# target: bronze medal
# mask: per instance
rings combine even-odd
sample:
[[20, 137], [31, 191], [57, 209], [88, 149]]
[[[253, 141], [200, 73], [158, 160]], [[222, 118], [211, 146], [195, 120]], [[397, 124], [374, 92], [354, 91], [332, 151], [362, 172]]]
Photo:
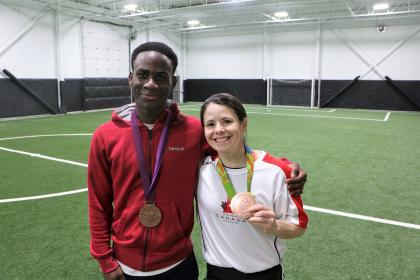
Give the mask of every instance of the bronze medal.
[[155, 227], [160, 224], [160, 223], [162, 219], [162, 214], [159, 208], [157, 207], [156, 207], [154, 203], [146, 203], [141, 209], [139, 213], [139, 219], [141, 223], [142, 224], [146, 227], [151, 228]]
[[232, 198], [232, 200], [230, 205], [231, 207], [232, 213], [244, 219], [248, 219], [252, 216], [250, 212], [249, 213], [249, 208], [256, 204], [256, 200], [254, 195], [252, 193], [248, 192], [242, 192], [237, 194]]

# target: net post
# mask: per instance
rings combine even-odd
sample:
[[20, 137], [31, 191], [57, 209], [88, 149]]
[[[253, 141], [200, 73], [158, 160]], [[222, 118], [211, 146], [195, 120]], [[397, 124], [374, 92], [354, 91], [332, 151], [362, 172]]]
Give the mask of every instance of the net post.
[[315, 86], [315, 78], [313, 75], [311, 82], [311, 91], [310, 104], [312, 110], [314, 108]]

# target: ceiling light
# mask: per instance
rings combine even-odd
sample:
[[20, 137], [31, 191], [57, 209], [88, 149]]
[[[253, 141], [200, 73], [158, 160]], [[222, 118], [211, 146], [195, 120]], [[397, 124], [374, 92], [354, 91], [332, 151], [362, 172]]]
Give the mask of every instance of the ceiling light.
[[123, 8], [128, 11], [133, 12], [135, 12], [138, 6], [139, 5], [133, 4], [128, 4], [123, 7]]
[[178, 30], [182, 31], [197, 30], [208, 29], [217, 27], [214, 25], [207, 26], [203, 25], [199, 25], [201, 26], [193, 26], [186, 28], [182, 28]]
[[373, 9], [376, 10], [385, 10], [389, 8], [389, 4], [387, 3], [380, 3], [373, 5]]
[[285, 11], [278, 11], [280, 12], [275, 12], [274, 15], [275, 17], [280, 18], [284, 18], [288, 17], [288, 13]]
[[187, 24], [191, 26], [196, 26], [200, 24], [200, 21], [196, 20], [191, 20], [187, 21]]
[[130, 14], [125, 14], [118, 17], [119, 18], [127, 18], [141, 16], [147, 15], [155, 13], [156, 13], [160, 12], [156, 10], [157, 11], [141, 11], [137, 10], [133, 12], [128, 13]]

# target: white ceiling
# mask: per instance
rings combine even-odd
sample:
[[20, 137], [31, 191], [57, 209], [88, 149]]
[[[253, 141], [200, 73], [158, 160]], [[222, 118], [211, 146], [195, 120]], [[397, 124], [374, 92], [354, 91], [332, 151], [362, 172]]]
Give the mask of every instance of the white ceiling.
[[[98, 21], [141, 28], [145, 26], [178, 32], [187, 32], [208, 31], [216, 29], [225, 29], [234, 27], [284, 25], [303, 23], [333, 22], [347, 20], [381, 19], [401, 17], [420, 19], [420, 0], [411, 1], [405, 0], [396, 1], [388, 0], [372, 0], [368, 1], [356, 0], [307, 0], [285, 1], [261, 0], [119, 0], [0, 0], [0, 2], [17, 7], [44, 9], [50, 8], [58, 11], [64, 15]], [[389, 9], [375, 12], [372, 7], [375, 3], [389, 3]], [[288, 17], [284, 19], [275, 18], [274, 13], [279, 11], [288, 11]], [[138, 5], [136, 11], [126, 11], [123, 6], [133, 3]], [[189, 26], [186, 22], [193, 19], [201, 21], [199, 25], [194, 27]]]

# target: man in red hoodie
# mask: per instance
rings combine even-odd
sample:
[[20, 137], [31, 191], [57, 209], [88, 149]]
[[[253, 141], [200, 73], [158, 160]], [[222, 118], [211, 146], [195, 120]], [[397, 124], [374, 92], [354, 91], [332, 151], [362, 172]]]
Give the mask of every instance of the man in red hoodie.
[[[168, 98], [176, 83], [175, 71], [178, 63], [176, 54], [167, 45], [157, 42], [149, 42], [139, 46], [133, 51], [131, 59], [132, 70], [128, 80], [136, 102], [114, 110], [111, 120], [96, 129], [92, 139], [88, 165], [88, 188], [89, 220], [91, 236], [90, 248], [92, 256], [97, 259], [105, 279], [198, 279], [198, 269], [190, 236], [194, 223], [193, 201], [197, 178], [198, 163], [209, 150], [204, 139], [200, 122], [197, 118], [181, 114], [175, 103], [168, 104]], [[293, 169], [294, 177], [288, 180], [293, 192], [301, 193], [307, 174], [296, 165]], [[289, 177], [291, 176], [290, 162], [284, 159], [284, 168]]]

